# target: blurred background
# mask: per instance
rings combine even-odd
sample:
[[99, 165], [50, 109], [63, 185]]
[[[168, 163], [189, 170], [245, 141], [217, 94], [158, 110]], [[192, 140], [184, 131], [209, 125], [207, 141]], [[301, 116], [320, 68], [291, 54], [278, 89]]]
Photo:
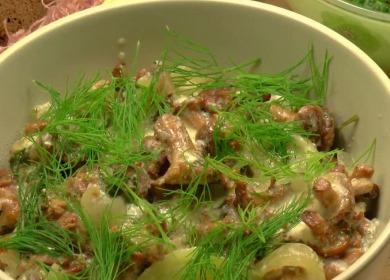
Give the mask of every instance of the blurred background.
[[[353, 42], [369, 55], [387, 74], [390, 78], [390, 1], [382, 1], [384, 0], [372, 1], [330, 0], [265, 0], [265, 2], [283, 7], [311, 18], [331, 28]], [[377, 8], [378, 11], [369, 10], [366, 6], [354, 6], [351, 2], [357, 2], [365, 4], [369, 3], [373, 7]]]
[[7, 41], [7, 36], [5, 26], [7, 27], [9, 33], [13, 33], [17, 31], [21, 28], [28, 28], [32, 23], [45, 15], [46, 10], [42, 4], [40, 0], [0, 0], [0, 22], [3, 24], [0, 24], [0, 45], [5, 45]]
[[[348, 0], [262, 0], [264, 2], [292, 10], [309, 17], [328, 26], [344, 36], [357, 45], [375, 60], [390, 77], [390, 13], [376, 12], [360, 7], [352, 5]], [[111, 3], [122, 1], [132, 1], [130, 0], [0, 0], [0, 51], [5, 50], [1, 46], [5, 46], [7, 43], [12, 44], [25, 35], [41, 26], [73, 12], [104, 3]], [[389, 5], [387, 9], [390, 9], [390, 3], [382, 5]]]

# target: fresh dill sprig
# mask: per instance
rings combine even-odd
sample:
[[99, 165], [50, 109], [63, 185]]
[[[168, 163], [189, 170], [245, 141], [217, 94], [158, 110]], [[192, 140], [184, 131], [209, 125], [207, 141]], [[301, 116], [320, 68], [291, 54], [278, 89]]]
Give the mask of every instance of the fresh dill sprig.
[[309, 52], [308, 56], [308, 60], [311, 70], [311, 77], [313, 88], [313, 93], [312, 98], [318, 98], [321, 104], [325, 104], [327, 91], [329, 71], [329, 67], [331, 62], [331, 58], [328, 54], [328, 52], [325, 53], [325, 55], [322, 69], [321, 71], [315, 62], [314, 55], [314, 47], [312, 46]]
[[114, 280], [128, 267], [130, 256], [139, 248], [129, 243], [129, 242], [125, 237], [121, 228], [116, 229], [111, 227], [107, 216], [103, 216], [99, 225], [97, 227], [88, 216], [81, 209], [78, 213], [87, 231], [93, 252], [93, 259], [88, 269], [89, 279], [99, 279]]
[[228, 158], [226, 157], [219, 160], [213, 158], [207, 157], [206, 162], [213, 168], [219, 172], [225, 175], [231, 179], [237, 181], [245, 182], [248, 183], [257, 181], [257, 179], [255, 178], [251, 178], [241, 174], [232, 168], [222, 162], [228, 159], [233, 159], [233, 157]]
[[121, 164], [130, 166], [136, 162], [154, 159], [154, 155], [144, 150], [142, 143], [146, 128], [155, 115], [170, 110], [166, 105], [165, 97], [156, 93], [159, 71], [156, 71], [152, 78], [149, 86], [137, 86], [136, 81], [130, 76], [112, 79], [99, 88], [94, 88], [97, 78], [90, 81], [80, 81], [79, 85], [62, 97], [60, 93], [41, 83], [35, 83], [50, 93], [52, 105], [48, 112], [43, 115], [43, 119], [47, 121], [47, 126], [38, 134], [41, 136], [49, 134], [55, 139], [53, 150], [49, 152], [58, 156], [50, 159], [56, 161], [63, 161], [76, 167], [81, 161], [108, 167], [112, 165]]
[[43, 219], [40, 220], [25, 226], [19, 229], [10, 236], [2, 237], [0, 240], [0, 248], [14, 250], [23, 253], [45, 254], [56, 257], [63, 256], [73, 256], [75, 247], [74, 249], [73, 242], [76, 235], [60, 227], [57, 223]]
[[[232, 105], [217, 114], [221, 125], [217, 124], [213, 134], [215, 150], [217, 158], [230, 154], [232, 150], [227, 143], [231, 141], [236, 141], [243, 145], [251, 146], [255, 144], [265, 153], [273, 157], [286, 158], [287, 150], [293, 139], [292, 135], [310, 136], [298, 122], [282, 123], [274, 121], [269, 112], [270, 104], [277, 103], [291, 109], [296, 110], [307, 104], [324, 104], [326, 95], [329, 67], [331, 58], [325, 53], [322, 69], [316, 64], [313, 46], [304, 57], [293, 66], [274, 75], [257, 73], [249, 73], [249, 68], [257, 64], [259, 60], [253, 60], [247, 63], [226, 67], [221, 67], [212, 52], [208, 49], [168, 29], [168, 35], [171, 39], [171, 43], [166, 52], [162, 67], [165, 71], [171, 74], [173, 82], [177, 88], [201, 91], [206, 89], [229, 88], [234, 91]], [[270, 102], [264, 102], [263, 97], [270, 94], [275, 95], [279, 98]], [[301, 75], [306, 65], [309, 69], [310, 75]], [[228, 131], [219, 131], [224, 125], [228, 126]]]
[[48, 280], [89, 280], [88, 275], [85, 271], [81, 273], [75, 274], [68, 273], [60, 269], [59, 266], [55, 265], [50, 266], [43, 263], [39, 263], [40, 266], [45, 273], [45, 279]]
[[154, 205], [145, 199], [139, 196], [135, 190], [135, 186], [131, 183], [129, 183], [129, 179], [127, 175], [127, 167], [123, 166], [122, 168], [117, 168], [116, 172], [111, 174], [106, 169], [103, 176], [106, 182], [107, 183], [112, 186], [116, 186], [122, 192], [123, 196], [127, 198], [127, 200], [136, 205], [140, 209], [143, 214], [142, 219], [142, 224], [145, 225], [147, 224], [155, 226], [161, 236], [160, 241], [168, 246], [172, 246], [171, 242], [167, 234], [163, 228], [162, 225], [166, 218], [165, 216], [158, 211]]
[[247, 62], [227, 67], [221, 67], [218, 62], [215, 56], [210, 49], [187, 38], [170, 29], [167, 27], [167, 34], [169, 41], [163, 56], [162, 65], [163, 72], [164, 71], [171, 74], [174, 85], [178, 88], [189, 88], [191, 93], [194, 89], [199, 89], [201, 90], [221, 88], [229, 85], [228, 78], [242, 70], [247, 69], [251, 67], [256, 66], [260, 63], [260, 59], [256, 58]]
[[[179, 189], [164, 191], [169, 200], [161, 201], [166, 203], [169, 207], [168, 215], [167, 218], [172, 221], [172, 231], [180, 227], [184, 227], [188, 229], [192, 224], [190, 217], [193, 213], [200, 209], [208, 208], [213, 201], [211, 190], [211, 187], [207, 181], [209, 169], [213, 167], [206, 161], [201, 172], [198, 174], [193, 173], [192, 180], [186, 185], [181, 185]], [[172, 200], [175, 203], [171, 203]]]
[[26, 186], [25, 184], [21, 185], [18, 189], [18, 193], [20, 212], [19, 218], [17, 224], [17, 229], [22, 230], [27, 227], [33, 226], [40, 216], [42, 215], [41, 210], [41, 206], [45, 198], [42, 193], [42, 186], [36, 182], [34, 183], [28, 182], [32, 185]]
[[146, 200], [139, 197], [134, 191], [127, 187], [127, 194], [134, 202], [134, 204], [138, 206], [144, 214], [142, 223], [146, 224], [150, 224], [155, 226], [160, 234], [159, 241], [170, 247], [173, 247], [173, 245], [162, 225], [166, 219], [154, 206]]
[[[220, 66], [212, 51], [173, 31], [168, 29], [168, 36], [170, 43], [165, 52], [162, 68], [172, 76], [172, 80], [176, 88], [185, 88], [201, 90], [220, 88], [231, 88], [244, 95], [255, 95], [259, 100], [263, 95], [272, 94], [280, 95], [281, 100], [290, 107], [296, 109], [308, 104], [324, 104], [326, 94], [329, 69], [331, 59], [326, 53], [322, 69], [319, 68], [315, 61], [314, 54], [314, 49], [312, 46], [308, 53], [295, 65], [277, 74], [271, 75], [267, 74], [251, 73], [251, 67], [259, 65], [260, 59], [254, 59], [244, 63], [226, 67]], [[308, 65], [310, 70], [310, 75], [299, 75], [304, 65]]]
[[232, 154], [232, 149], [226, 144], [226, 140], [231, 141], [237, 141], [241, 146], [248, 147], [256, 147], [260, 153], [265, 154], [273, 158], [286, 157], [288, 148], [293, 141], [293, 135], [309, 136], [311, 134], [304, 130], [298, 122], [290, 122], [284, 123], [274, 121], [267, 109], [263, 109], [265, 104], [255, 101], [254, 103], [246, 102], [234, 109], [226, 112], [220, 112], [219, 121], [228, 125], [227, 132], [220, 132], [218, 124], [214, 132], [213, 138], [217, 157]]
[[[122, 171], [114, 171], [122, 168], [123, 174], [135, 163], [154, 159], [156, 155], [144, 150], [143, 141], [146, 127], [150, 125], [150, 121], [157, 115], [168, 110], [164, 96], [155, 93], [160, 72], [158, 68], [153, 74], [149, 86], [138, 86], [132, 76], [114, 78], [110, 81], [105, 81], [101, 87], [94, 87], [99, 78], [90, 80], [80, 79], [79, 83], [63, 95], [54, 89], [40, 82], [35, 83], [48, 92], [51, 97], [51, 106], [48, 112], [43, 114], [43, 119], [47, 121], [45, 128], [31, 137], [31, 139], [40, 138], [47, 134], [53, 136], [53, 146], [48, 152], [39, 141], [33, 142], [39, 156], [38, 164], [43, 168], [43, 172], [47, 174], [45, 185], [50, 185], [47, 179], [58, 180], [58, 184], [64, 181], [68, 176], [72, 176], [77, 169], [83, 165], [89, 167], [98, 166], [100, 170], [107, 171], [102, 174], [106, 182], [111, 183], [109, 187], [117, 185], [125, 186], [128, 178], [119, 175]], [[106, 170], [114, 170], [112, 175]], [[136, 201], [142, 201], [139, 197]]]
[[[311, 182], [315, 178], [326, 172], [335, 166], [335, 158], [339, 152], [339, 150], [333, 150], [328, 152], [313, 152], [302, 155], [296, 155], [292, 154], [285, 158], [281, 158], [280, 162], [266, 161], [261, 155], [259, 158], [255, 155], [250, 156], [230, 155], [219, 159], [206, 157], [206, 161], [217, 171], [229, 177], [230, 179], [247, 183], [256, 182], [272, 178], [285, 181], [302, 175], [307, 182]], [[240, 173], [240, 169], [247, 166], [249, 166], [252, 170], [256, 170], [258, 176], [250, 177]], [[232, 162], [235, 163], [233, 167], [227, 164]]]
[[352, 166], [354, 166], [358, 164], [359, 163], [369, 163], [372, 165], [373, 165], [375, 161], [376, 145], [376, 139], [374, 139], [367, 149], [359, 156], [353, 161]]
[[385, 13], [390, 13], [390, 3], [386, 0], [348, 0], [348, 2], [350, 2], [356, 5], [372, 10]]
[[359, 121], [359, 116], [355, 114], [355, 115], [352, 116], [343, 122], [338, 126], [338, 131], [340, 131], [346, 127], [352, 124], [356, 125]]
[[57, 222], [48, 220], [44, 217], [43, 206], [47, 201], [47, 191], [55, 189], [59, 182], [57, 178], [52, 176], [41, 162], [34, 162], [30, 165], [24, 166], [21, 165], [15, 170], [14, 175], [18, 185], [19, 210], [19, 217], [17, 222], [16, 229], [13, 233], [0, 239], [0, 248], [10, 249], [25, 254], [33, 253], [34, 254], [45, 254], [56, 257], [63, 256], [72, 256], [77, 250], [76, 243], [78, 239], [78, 234], [61, 228]]
[[250, 264], [254, 262], [256, 258], [264, 257], [266, 253], [280, 242], [280, 237], [283, 231], [295, 225], [299, 220], [302, 212], [308, 204], [310, 200], [310, 196], [306, 195], [295, 198], [287, 205], [278, 210], [269, 218], [259, 222], [258, 209], [251, 207], [244, 209], [239, 209], [238, 212], [241, 220], [239, 224], [221, 224], [195, 243], [195, 249], [191, 256], [191, 259], [182, 272], [182, 279], [208, 279], [208, 276], [212, 275], [214, 279], [247, 279], [247, 275]]
[[[74, 203], [70, 206], [78, 213], [89, 237], [89, 243], [93, 252], [93, 256], [84, 274], [88, 274], [88, 279], [99, 279], [116, 280], [126, 270], [133, 264], [131, 257], [135, 252], [141, 251], [148, 247], [148, 245], [157, 243], [171, 246], [169, 239], [166, 235], [160, 237], [150, 233], [145, 229], [149, 225], [161, 225], [160, 221], [155, 222], [155, 218], [154, 208], [145, 209], [146, 202], [142, 201], [140, 204], [144, 206], [141, 210], [145, 211], [142, 217], [137, 217], [127, 216], [125, 225], [112, 225], [108, 215], [103, 215], [99, 224], [94, 223], [79, 205]], [[165, 238], [170, 243], [165, 242], [164, 239]]]

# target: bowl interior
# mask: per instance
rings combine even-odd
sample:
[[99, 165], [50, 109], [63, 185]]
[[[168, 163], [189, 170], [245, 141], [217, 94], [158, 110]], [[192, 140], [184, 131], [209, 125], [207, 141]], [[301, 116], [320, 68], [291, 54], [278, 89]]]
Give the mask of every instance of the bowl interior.
[[[390, 84], [385, 75], [366, 55], [345, 39], [317, 23], [290, 12], [272, 6], [251, 2], [221, 1], [154, 1], [135, 1], [129, 4], [106, 8], [101, 7], [72, 16], [49, 26], [23, 40], [0, 56], [0, 131], [1, 135], [0, 166], [6, 166], [10, 146], [20, 135], [25, 123], [29, 120], [32, 107], [48, 99], [31, 81], [38, 80], [63, 90], [83, 74], [92, 75], [109, 71], [116, 62], [119, 51], [124, 51], [127, 56], [127, 61], [131, 62], [138, 41], [142, 42], [139, 60], [139, 66], [147, 66], [160, 56], [166, 37], [164, 30], [166, 26], [210, 48], [222, 62], [232, 61], [239, 62], [260, 56], [263, 60], [259, 72], [274, 72], [285, 69], [295, 63], [306, 54], [312, 44], [319, 59], [327, 51], [332, 57], [328, 99], [329, 109], [340, 123], [356, 114], [361, 118], [358, 125], [343, 130], [340, 137], [349, 144], [344, 147], [356, 156], [365, 150], [376, 138], [375, 179], [383, 187], [390, 183], [390, 174], [386, 171], [387, 159], [390, 155], [390, 129], [387, 124], [390, 119]], [[374, 247], [349, 270], [349, 275], [353, 274], [379, 250], [386, 240], [389, 230], [385, 229]], [[380, 200], [378, 215], [384, 229], [390, 215], [383, 205], [390, 202], [390, 188], [383, 188]], [[126, 44], [120, 47], [117, 43], [119, 38], [126, 38]]]

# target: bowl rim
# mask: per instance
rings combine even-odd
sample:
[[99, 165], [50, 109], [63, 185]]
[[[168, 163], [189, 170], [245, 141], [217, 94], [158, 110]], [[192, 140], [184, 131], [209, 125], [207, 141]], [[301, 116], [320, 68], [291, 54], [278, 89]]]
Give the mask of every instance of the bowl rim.
[[336, 6], [348, 12], [356, 14], [365, 17], [375, 20], [380, 21], [386, 22], [390, 22], [390, 13], [386, 13], [378, 11], [368, 9], [343, 0], [324, 0], [324, 1]]
[[[74, 21], [82, 20], [86, 18], [99, 16], [102, 13], [108, 13], [117, 11], [123, 8], [128, 8], [145, 5], [168, 4], [195, 4], [202, 3], [228, 5], [264, 11], [277, 16], [284, 17], [299, 23], [312, 30], [318, 32], [339, 44], [354, 54], [370, 71], [378, 80], [386, 90], [390, 99], [390, 80], [381, 68], [365, 53], [350, 41], [341, 35], [327, 27], [313, 20], [289, 10], [285, 9], [269, 4], [254, 1], [244, 0], [132, 0], [123, 2], [105, 4], [82, 11], [71, 15], [49, 24], [28, 35], [20, 40], [0, 54], [0, 68], [5, 61], [18, 53], [18, 51], [26, 47], [31, 42], [37, 40], [66, 25], [70, 24]], [[379, 234], [374, 242], [366, 252], [353, 264], [344, 272], [337, 276], [334, 280], [339, 280], [351, 278], [370, 264], [385, 246], [390, 237], [390, 221], [387, 221], [383, 226], [382, 232]], [[0, 270], [0, 279], [9, 280], [13, 279]]]

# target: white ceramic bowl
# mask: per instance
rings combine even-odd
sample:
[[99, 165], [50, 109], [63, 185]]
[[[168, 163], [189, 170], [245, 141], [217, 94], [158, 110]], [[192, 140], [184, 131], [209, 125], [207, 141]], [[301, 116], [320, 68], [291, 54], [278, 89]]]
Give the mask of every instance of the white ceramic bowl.
[[389, 217], [390, 213], [384, 206], [390, 204], [390, 174], [387, 169], [390, 152], [390, 129], [387, 124], [390, 119], [390, 82], [386, 76], [370, 58], [354, 45], [341, 36], [320, 24], [292, 12], [264, 4], [249, 1], [215, 0], [170, 0], [136, 1], [126, 4], [95, 8], [69, 17], [48, 26], [20, 41], [0, 56], [0, 141], [1, 145], [0, 166], [7, 164], [9, 146], [20, 134], [22, 128], [29, 118], [33, 106], [43, 101], [48, 97], [39, 92], [32, 82], [33, 78], [63, 89], [67, 82], [77, 78], [83, 73], [93, 74], [99, 71], [110, 69], [116, 61], [118, 50], [117, 39], [123, 36], [128, 41], [124, 51], [129, 54], [133, 53], [137, 40], [142, 42], [140, 61], [142, 65], [148, 65], [159, 56], [164, 40], [165, 25], [209, 47], [222, 59], [232, 59], [237, 62], [260, 56], [264, 59], [260, 71], [274, 72], [290, 66], [306, 53], [310, 45], [314, 45], [316, 53], [322, 57], [326, 49], [332, 56], [328, 105], [338, 121], [344, 120], [355, 114], [359, 115], [361, 120], [355, 129], [344, 130], [341, 136], [350, 143], [346, 148], [354, 154], [361, 153], [376, 137], [377, 141], [376, 158], [376, 181], [383, 186], [380, 201], [378, 216], [381, 222], [380, 233], [368, 252], [337, 279], [350, 278], [374, 260], [376, 256], [386, 243], [390, 233]]

